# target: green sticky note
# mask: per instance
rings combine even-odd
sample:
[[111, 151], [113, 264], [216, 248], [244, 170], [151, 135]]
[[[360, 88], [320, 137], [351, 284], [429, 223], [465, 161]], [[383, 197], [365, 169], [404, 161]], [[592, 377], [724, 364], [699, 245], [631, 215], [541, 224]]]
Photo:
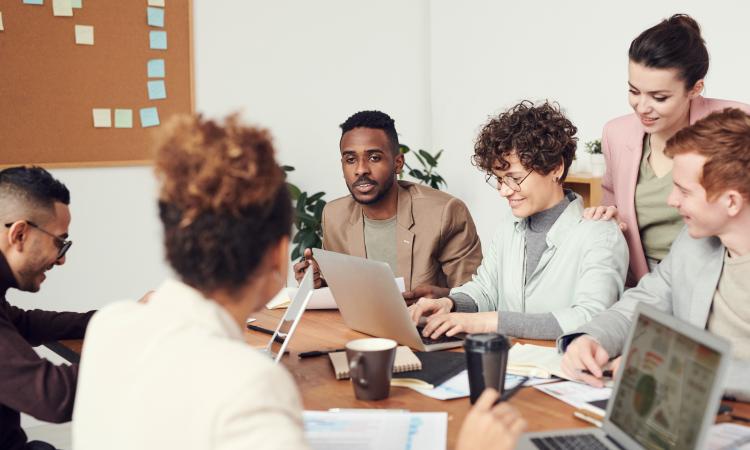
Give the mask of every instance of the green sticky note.
[[148, 78], [165, 78], [165, 63], [163, 59], [152, 59], [147, 62], [147, 73]]
[[156, 107], [149, 107], [140, 109], [140, 118], [142, 127], [151, 127], [160, 125], [159, 119], [158, 112]]
[[25, 4], [36, 5], [43, 5], [45, 1], [41, 0], [23, 0], [24, 5]]
[[82, 0], [71, 0], [71, 4], [72, 8], [77, 9], [79, 9], [83, 7], [82, 4]]
[[147, 7], [147, 22], [149, 26], [158, 27], [164, 27], [164, 9], [160, 8], [151, 7]]
[[150, 48], [158, 50], [167, 50], [167, 31], [150, 31], [149, 35], [150, 39]]
[[133, 117], [133, 113], [131, 109], [115, 109], [114, 115], [115, 121], [114, 128], [132, 128]]

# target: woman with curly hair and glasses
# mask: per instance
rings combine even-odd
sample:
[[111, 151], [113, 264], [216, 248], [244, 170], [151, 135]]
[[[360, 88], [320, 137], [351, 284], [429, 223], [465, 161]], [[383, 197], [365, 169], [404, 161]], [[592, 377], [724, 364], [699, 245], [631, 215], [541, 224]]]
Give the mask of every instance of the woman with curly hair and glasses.
[[[159, 213], [164, 229], [166, 256], [177, 277], [163, 282], [146, 305], [123, 301], [106, 307], [94, 316], [88, 329], [83, 350], [73, 422], [73, 443], [76, 450], [184, 449], [307, 449], [299, 393], [289, 372], [244, 342], [245, 319], [263, 307], [284, 285], [287, 270], [289, 237], [292, 223], [292, 209], [282, 169], [275, 163], [270, 135], [265, 130], [244, 126], [233, 115], [223, 123], [183, 115], [172, 120], [166, 129], [154, 162], [159, 182]], [[483, 394], [467, 416], [457, 440], [458, 450], [482, 449], [511, 450], [526, 425], [515, 409], [506, 403], [494, 405], [499, 393], [490, 389]]]
[[546, 102], [537, 106], [526, 100], [489, 121], [482, 129], [476, 142], [473, 163], [486, 173], [487, 180], [509, 204], [514, 218], [500, 224], [480, 266], [470, 282], [451, 290], [448, 297], [437, 299], [421, 299], [411, 307], [412, 319], [416, 322], [423, 316], [428, 316], [423, 335], [436, 338], [444, 334], [451, 336], [461, 332], [473, 333], [494, 331], [522, 338], [553, 339], [586, 323], [596, 314], [607, 309], [622, 294], [628, 263], [628, 250], [623, 236], [615, 223], [583, 220], [583, 204], [581, 198], [562, 187], [577, 146], [576, 128], [555, 105]]

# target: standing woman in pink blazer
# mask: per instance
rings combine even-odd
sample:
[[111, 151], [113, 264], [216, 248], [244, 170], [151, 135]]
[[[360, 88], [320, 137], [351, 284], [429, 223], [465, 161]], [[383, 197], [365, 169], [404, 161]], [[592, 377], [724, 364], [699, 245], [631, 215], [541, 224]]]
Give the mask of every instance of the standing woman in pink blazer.
[[629, 102], [635, 113], [611, 120], [603, 128], [602, 147], [606, 163], [606, 171], [602, 180], [603, 196], [602, 206], [587, 208], [584, 217], [596, 220], [616, 219], [623, 230], [629, 247], [630, 263], [627, 285], [632, 286], [666, 256], [672, 243], [684, 224], [677, 210], [668, 206], [666, 200], [672, 188], [672, 160], [664, 155], [665, 142], [678, 131], [714, 111], [730, 107], [740, 108], [750, 113], [750, 105], [729, 101], [705, 98], [700, 95], [704, 88], [704, 81], [709, 65], [709, 57], [698, 23], [688, 15], [676, 14], [641, 33], [631, 44], [629, 50]]

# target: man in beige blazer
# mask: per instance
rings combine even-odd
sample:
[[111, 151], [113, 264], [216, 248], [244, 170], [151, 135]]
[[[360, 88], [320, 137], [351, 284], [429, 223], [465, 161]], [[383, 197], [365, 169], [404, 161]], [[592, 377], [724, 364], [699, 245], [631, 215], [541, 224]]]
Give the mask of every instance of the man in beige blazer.
[[[404, 165], [404, 156], [400, 153], [398, 139], [393, 119], [379, 111], [361, 111], [351, 116], [341, 125], [342, 135], [340, 142], [341, 160], [344, 178], [351, 195], [329, 202], [323, 212], [323, 249], [388, 262], [396, 277], [403, 277], [406, 289], [405, 298], [410, 299], [447, 293], [448, 288], [460, 285], [469, 280], [482, 260], [481, 246], [472, 218], [464, 203], [448, 194], [425, 186], [396, 180]], [[295, 276], [299, 281], [310, 263], [316, 265], [308, 248], [304, 260], [294, 265]], [[318, 275], [315, 287], [323, 286], [326, 281]]]

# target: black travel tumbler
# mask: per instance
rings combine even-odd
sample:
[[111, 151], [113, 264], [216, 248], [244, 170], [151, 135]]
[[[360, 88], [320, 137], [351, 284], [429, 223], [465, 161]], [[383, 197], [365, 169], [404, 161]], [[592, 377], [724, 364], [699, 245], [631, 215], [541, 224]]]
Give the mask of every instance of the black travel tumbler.
[[467, 365], [470, 389], [470, 400], [473, 405], [487, 386], [493, 388], [501, 394], [503, 393], [508, 354], [510, 346], [508, 339], [504, 336], [496, 333], [479, 333], [468, 335], [464, 342], [464, 348], [467, 360]]

